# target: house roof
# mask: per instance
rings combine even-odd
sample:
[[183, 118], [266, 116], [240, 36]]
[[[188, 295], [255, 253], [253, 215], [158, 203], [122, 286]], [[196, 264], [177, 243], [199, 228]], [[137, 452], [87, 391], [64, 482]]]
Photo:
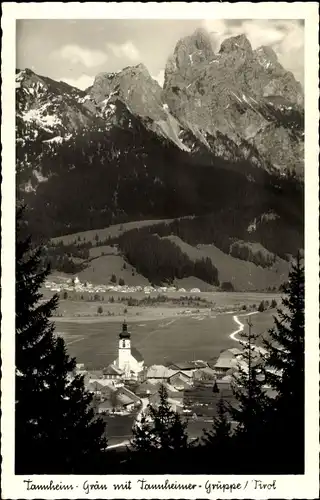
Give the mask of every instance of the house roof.
[[188, 361], [184, 361], [186, 362], [182, 362], [172, 363], [169, 368], [173, 369], [184, 370], [191, 370], [195, 368], [193, 363]]
[[134, 402], [136, 402], [140, 401], [140, 398], [134, 393], [127, 388], [128, 387], [122, 386], [118, 391], [118, 395], [124, 395], [129, 398]]
[[194, 360], [196, 361], [192, 361], [193, 366], [196, 368], [204, 368], [208, 367], [208, 363], [202, 360]]
[[104, 387], [99, 381], [91, 381], [86, 385], [87, 390], [91, 391], [95, 391], [100, 390]]
[[87, 372], [90, 379], [96, 379], [103, 378], [103, 371], [101, 370], [91, 370]]
[[137, 391], [136, 389], [137, 394], [143, 394], [148, 392], [148, 393], [152, 394], [158, 392], [159, 389], [161, 385], [161, 383], [162, 382], [158, 381], [147, 380], [138, 386]]
[[205, 376], [215, 378], [216, 376], [215, 370], [214, 369], [207, 366], [208, 367], [201, 368], [196, 371], [194, 375], [195, 375], [196, 378], [200, 378], [203, 376]]
[[136, 401], [127, 395], [125, 394], [117, 394], [117, 399], [121, 404], [125, 406], [129, 404], [134, 404], [135, 402]]
[[179, 370], [173, 370], [163, 365], [153, 365], [148, 368], [146, 376], [148, 378], [153, 378], [166, 379], [170, 377], [174, 374]]
[[225, 369], [229, 369], [237, 365], [237, 361], [235, 357], [229, 357], [221, 356], [223, 357], [219, 357], [217, 361], [214, 366], [214, 367], [219, 369], [221, 368]]
[[123, 371], [114, 365], [111, 364], [106, 368], [103, 369], [103, 374], [106, 375], [117, 375], [121, 376], [123, 373]]
[[110, 400], [106, 400], [104, 401], [98, 405], [98, 408], [102, 410], [107, 409], [105, 410], [109, 409], [112, 409], [113, 407], [113, 405]]
[[132, 347], [131, 350], [131, 355], [135, 358], [137, 362], [141, 362], [145, 360], [144, 359], [141, 353], [134, 347]]
[[231, 348], [227, 350], [232, 353], [232, 354], [236, 356], [242, 354], [243, 351], [238, 348], [234, 347], [236, 348]]

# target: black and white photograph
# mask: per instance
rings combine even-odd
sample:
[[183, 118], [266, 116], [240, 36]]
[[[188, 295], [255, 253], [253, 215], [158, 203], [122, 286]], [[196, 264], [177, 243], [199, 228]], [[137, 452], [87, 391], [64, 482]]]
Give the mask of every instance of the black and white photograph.
[[[90, 3], [74, 4], [74, 17], [49, 15], [54, 2], [47, 4], [47, 16], [15, 18], [15, 45], [9, 53], [15, 81], [15, 101], [2, 102], [14, 115], [14, 163], [2, 161], [3, 171], [11, 170], [14, 193], [9, 229], [14, 273], [7, 291], [4, 220], [8, 204], [3, 200], [2, 232], [3, 236], [2, 271], [3, 335], [7, 313], [4, 303], [11, 289], [14, 315], [5, 332], [12, 344], [12, 446], [10, 450], [12, 474], [20, 480], [20, 498], [112, 498], [183, 498], [280, 498], [276, 483], [281, 476], [307, 477], [309, 456], [317, 471], [318, 452], [310, 448], [310, 432], [317, 434], [318, 404], [306, 379], [308, 369], [317, 383], [318, 345], [318, 262], [310, 262], [318, 250], [317, 205], [310, 206], [317, 196], [317, 136], [307, 156], [308, 129], [317, 133], [317, 98], [308, 100], [311, 127], [307, 125], [307, 113], [308, 85], [307, 33], [311, 15], [317, 23], [317, 4], [306, 1], [304, 15], [294, 16], [294, 2], [277, 15], [249, 17], [251, 4], [243, 4], [243, 17], [232, 17], [232, 3], [226, 16], [193, 10], [193, 16], [155, 16], [136, 18], [80, 17]], [[239, 491], [223, 489], [220, 481], [239, 477]], [[189, 477], [204, 476], [203, 489], [186, 485]], [[85, 478], [78, 486], [64, 486], [69, 475]], [[307, 289], [314, 302], [307, 320]], [[4, 499], [16, 498], [7, 481]], [[250, 493], [243, 479], [253, 477]], [[295, 498], [314, 498], [301, 490]], [[130, 476], [138, 480], [134, 494]], [[116, 486], [110, 477], [120, 477]], [[53, 479], [64, 476], [64, 483]]]

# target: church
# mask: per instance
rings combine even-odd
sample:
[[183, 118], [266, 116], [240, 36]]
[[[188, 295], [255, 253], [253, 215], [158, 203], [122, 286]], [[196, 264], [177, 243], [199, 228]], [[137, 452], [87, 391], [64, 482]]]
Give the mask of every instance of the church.
[[144, 361], [142, 356], [140, 352], [135, 348], [131, 346], [131, 335], [128, 329], [127, 324], [125, 321], [122, 326], [122, 330], [119, 334], [119, 338], [118, 357], [113, 363], [113, 365], [124, 373], [124, 378], [129, 379], [137, 379], [139, 375], [144, 369]]

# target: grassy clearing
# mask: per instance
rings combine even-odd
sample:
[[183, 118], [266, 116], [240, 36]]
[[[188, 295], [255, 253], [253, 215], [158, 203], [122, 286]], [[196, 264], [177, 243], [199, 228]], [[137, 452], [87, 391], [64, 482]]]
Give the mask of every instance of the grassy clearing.
[[[132, 336], [132, 345], [138, 348], [142, 354], [147, 365], [199, 359], [208, 360], [217, 357], [222, 350], [238, 345], [228, 335], [238, 328], [230, 314], [211, 316], [178, 317], [145, 321], [142, 317], [140, 321], [128, 322]], [[84, 363], [89, 367], [101, 368], [108, 365], [117, 357], [118, 337], [121, 327], [121, 321], [92, 323], [56, 322], [56, 331], [65, 338], [68, 350], [71, 355], [76, 357], [78, 362]], [[259, 314], [252, 317], [256, 329], [258, 323], [260, 331], [266, 331], [272, 324], [272, 315], [268, 313], [263, 313], [264, 318], [258, 321]]]
[[125, 261], [123, 257], [119, 255], [109, 255], [98, 257], [88, 263], [88, 267], [78, 274], [79, 279], [83, 282], [87, 281], [94, 284], [110, 284], [110, 279], [113, 273], [115, 275], [118, 283], [120, 278], [122, 278], [126, 285], [135, 286], [139, 285], [146, 286], [150, 284], [148, 280], [142, 275], [137, 273], [136, 269]]
[[212, 261], [217, 268], [219, 273], [219, 278], [220, 282], [226, 281], [230, 281], [236, 290], [263, 290], [269, 287], [276, 287], [276, 290], [288, 277], [289, 267], [288, 263], [278, 257], [273, 267], [267, 268], [263, 268], [248, 261], [241, 260], [226, 254], [213, 245], [199, 245], [198, 247], [205, 256], [210, 257]]

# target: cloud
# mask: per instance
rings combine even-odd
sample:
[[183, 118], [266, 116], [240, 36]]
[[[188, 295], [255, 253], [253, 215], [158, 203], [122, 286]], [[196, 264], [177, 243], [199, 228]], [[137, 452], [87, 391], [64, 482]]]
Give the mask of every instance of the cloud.
[[236, 23], [232, 20], [204, 20], [203, 25], [212, 35], [214, 50], [218, 50], [223, 40], [229, 37], [241, 34], [245, 34], [249, 40], [254, 50], [263, 44], [272, 47], [278, 56], [280, 62], [287, 70], [292, 71], [296, 78], [303, 84], [304, 64], [304, 25], [298, 20], [268, 20], [264, 19], [256, 20], [250, 20], [246, 19]]
[[124, 57], [129, 59], [131, 61], [138, 61], [141, 57], [139, 50], [135, 46], [132, 41], [128, 41], [121, 44], [115, 44], [110, 42], [106, 43], [106, 45], [107, 49], [111, 51], [114, 56], [118, 58]]
[[83, 74], [77, 78], [73, 78], [63, 77], [59, 78], [63, 81], [74, 87], [84, 90], [93, 84], [94, 79], [93, 77], [86, 74]]
[[157, 76], [152, 76], [152, 78], [158, 82], [161, 87], [163, 87], [164, 81], [164, 70], [163, 69], [158, 72]]
[[66, 45], [55, 51], [51, 54], [55, 58], [61, 58], [68, 61], [73, 64], [81, 63], [88, 68], [90, 68], [101, 65], [108, 60], [108, 56], [106, 53], [99, 50], [93, 50], [75, 45]]

